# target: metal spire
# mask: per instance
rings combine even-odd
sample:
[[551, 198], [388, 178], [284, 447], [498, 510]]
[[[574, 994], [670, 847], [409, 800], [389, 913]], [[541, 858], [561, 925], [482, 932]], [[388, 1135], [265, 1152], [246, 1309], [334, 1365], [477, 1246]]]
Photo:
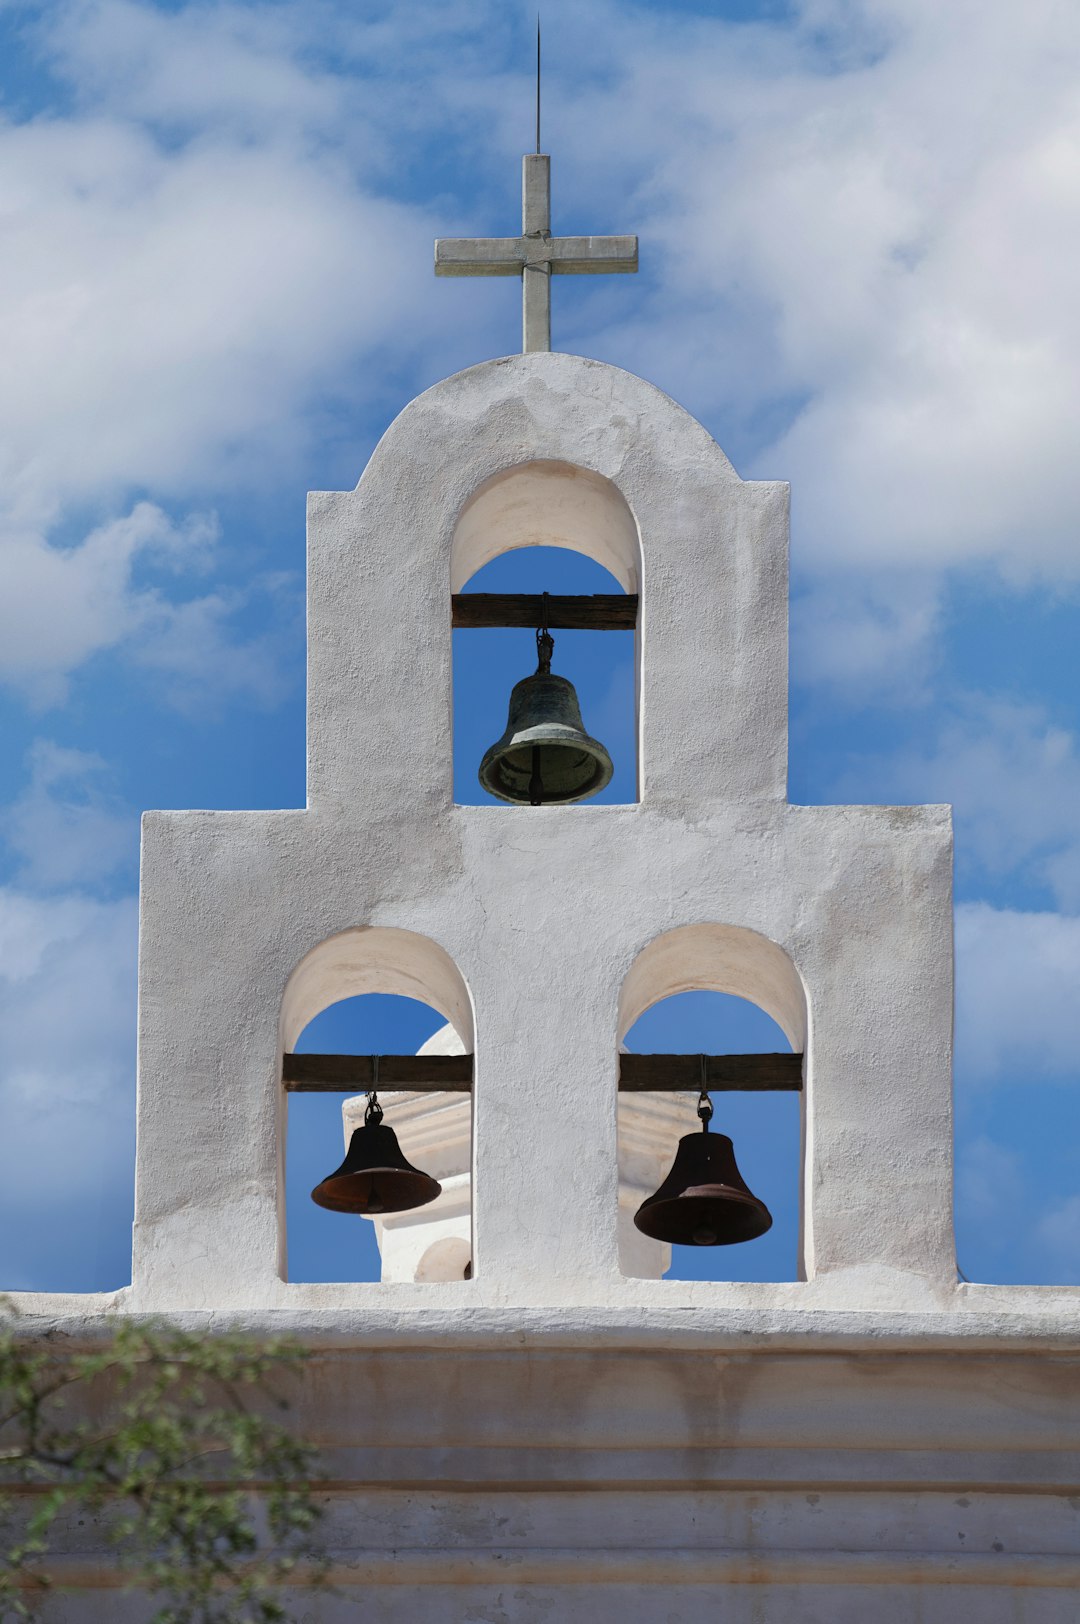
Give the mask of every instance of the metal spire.
[[550, 158], [541, 153], [541, 32], [537, 13], [536, 152], [522, 157], [522, 231], [517, 238], [436, 239], [434, 274], [441, 276], [489, 276], [520, 275], [523, 283], [523, 349], [525, 353], [550, 351], [550, 287], [552, 275], [636, 271], [638, 267], [637, 236], [552, 237], [550, 213]]

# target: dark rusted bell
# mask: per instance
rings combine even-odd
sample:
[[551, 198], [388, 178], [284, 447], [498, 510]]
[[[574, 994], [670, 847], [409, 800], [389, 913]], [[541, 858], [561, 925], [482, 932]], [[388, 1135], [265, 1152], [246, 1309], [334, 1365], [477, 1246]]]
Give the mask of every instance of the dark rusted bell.
[[366, 1109], [364, 1124], [353, 1132], [345, 1159], [339, 1168], [322, 1180], [311, 1193], [312, 1201], [328, 1210], [372, 1216], [415, 1208], [431, 1202], [440, 1194], [442, 1186], [438, 1181], [412, 1166], [405, 1158], [393, 1129], [383, 1124], [381, 1108], [373, 1098]]
[[730, 1137], [705, 1131], [684, 1136], [679, 1143], [671, 1171], [655, 1193], [642, 1204], [633, 1218], [637, 1228], [652, 1239], [675, 1244], [705, 1246], [736, 1244], [759, 1237], [771, 1227], [772, 1217], [764, 1203], [749, 1190], [738, 1170]]
[[487, 751], [478, 770], [481, 785], [496, 798], [518, 804], [565, 804], [588, 798], [603, 789], [612, 778], [613, 766], [605, 746], [586, 734], [575, 689], [568, 679], [550, 672], [553, 641], [547, 633], [538, 634], [539, 670], [516, 684], [510, 698], [508, 724], [504, 734]]

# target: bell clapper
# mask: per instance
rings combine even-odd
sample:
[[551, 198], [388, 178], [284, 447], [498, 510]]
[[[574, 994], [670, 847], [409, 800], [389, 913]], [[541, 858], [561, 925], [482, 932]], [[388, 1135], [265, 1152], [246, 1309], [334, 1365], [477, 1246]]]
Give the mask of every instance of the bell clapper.
[[714, 1109], [707, 1087], [706, 1057], [703, 1053], [700, 1059], [701, 1083], [697, 1111], [697, 1115], [702, 1124], [702, 1132], [708, 1133]]
[[[706, 1084], [706, 1060], [703, 1054], [701, 1060], [701, 1089], [697, 1106], [697, 1114], [702, 1126], [702, 1132], [708, 1134], [714, 1109]], [[711, 1246], [717, 1244], [719, 1237], [716, 1228], [710, 1224], [706, 1223], [698, 1226], [693, 1232], [692, 1243], [701, 1246]]]
[[[543, 595], [544, 612], [542, 626], [536, 631], [536, 639], [538, 659], [536, 676], [549, 676], [554, 647], [554, 641], [547, 629], [547, 613], [548, 595], [546, 591]], [[530, 805], [537, 806], [543, 804], [543, 787], [541, 767], [541, 750], [539, 744], [533, 744], [531, 754], [531, 774], [528, 787]]]
[[[384, 1115], [377, 1093], [379, 1070], [379, 1056], [375, 1055], [372, 1060], [373, 1070], [373, 1088], [369, 1093], [364, 1115], [364, 1125], [377, 1127], [382, 1123]], [[373, 1179], [366, 1203], [366, 1213], [370, 1215], [381, 1214], [384, 1209]]]

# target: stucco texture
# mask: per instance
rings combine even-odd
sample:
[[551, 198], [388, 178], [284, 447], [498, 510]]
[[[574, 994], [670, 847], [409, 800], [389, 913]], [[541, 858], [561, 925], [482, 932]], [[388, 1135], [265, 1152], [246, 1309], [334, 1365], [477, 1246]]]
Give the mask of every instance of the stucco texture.
[[[594, 1620], [860, 1624], [870, 1615], [914, 1623], [1057, 1624], [1076, 1615], [1079, 1292], [963, 1286], [956, 1278], [952, 1234], [952, 949], [950, 812], [944, 807], [807, 807], [787, 803], [787, 487], [742, 481], [704, 429], [657, 389], [617, 369], [564, 354], [530, 354], [475, 366], [415, 399], [388, 430], [355, 491], [313, 494], [309, 508], [309, 806], [288, 812], [148, 813], [143, 832], [137, 1195], [133, 1286], [111, 1298], [23, 1298], [24, 1323], [90, 1337], [119, 1312], [297, 1335], [313, 1349], [301, 1418], [332, 1454], [331, 1539], [344, 1599], [297, 1604], [304, 1620]], [[284, 1245], [282, 1053], [314, 1013], [338, 997], [370, 990], [410, 993], [437, 1007], [475, 1055], [470, 1174], [473, 1279], [289, 1283]], [[770, 1011], [805, 1055], [802, 1280], [751, 1284], [630, 1278], [620, 1269], [616, 1085], [618, 1041], [634, 1016], [661, 996], [698, 985], [741, 994]], [[632, 805], [534, 808], [453, 804], [450, 594], [498, 550], [539, 542], [589, 551], [642, 597], [638, 642], [640, 798]], [[107, 1592], [93, 1617], [141, 1618]]]

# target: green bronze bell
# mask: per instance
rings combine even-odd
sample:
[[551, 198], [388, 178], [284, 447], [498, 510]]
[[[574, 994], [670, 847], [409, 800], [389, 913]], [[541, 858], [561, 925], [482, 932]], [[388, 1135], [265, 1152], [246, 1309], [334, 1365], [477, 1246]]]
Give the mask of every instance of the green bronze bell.
[[485, 754], [479, 769], [479, 782], [490, 794], [503, 801], [532, 805], [572, 803], [597, 794], [612, 778], [613, 765], [605, 747], [585, 732], [576, 691], [570, 681], [549, 671], [554, 642], [546, 631], [537, 632], [538, 666], [536, 673], [517, 683], [511, 694], [506, 732]]

